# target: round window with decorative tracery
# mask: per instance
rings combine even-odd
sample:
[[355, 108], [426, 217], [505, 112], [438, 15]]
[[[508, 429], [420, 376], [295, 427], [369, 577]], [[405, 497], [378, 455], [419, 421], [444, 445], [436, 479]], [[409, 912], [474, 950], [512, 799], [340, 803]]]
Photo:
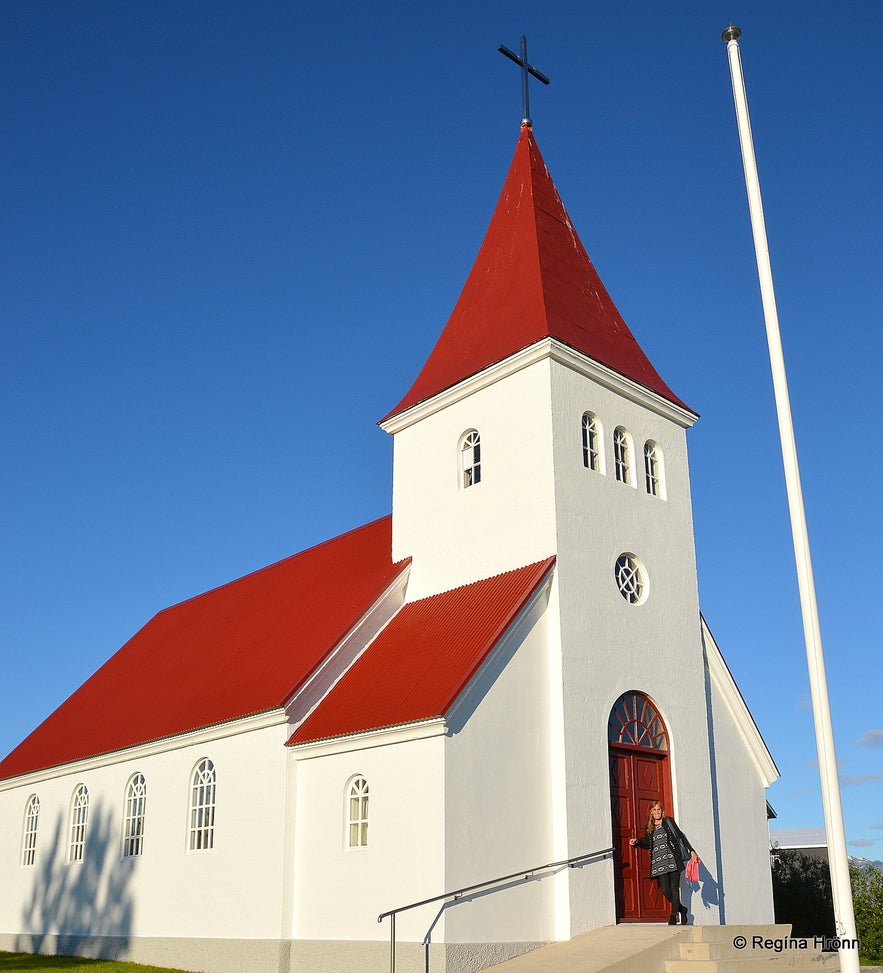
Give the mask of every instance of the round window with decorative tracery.
[[629, 692], [619, 698], [611, 711], [608, 727], [608, 739], [609, 743], [640, 747], [653, 750], [668, 751], [668, 741], [665, 726], [654, 705], [646, 696], [637, 692]]
[[616, 583], [623, 598], [631, 605], [637, 605], [645, 600], [647, 588], [647, 580], [646, 573], [639, 559], [634, 554], [626, 552], [620, 555], [615, 562], [614, 575]]

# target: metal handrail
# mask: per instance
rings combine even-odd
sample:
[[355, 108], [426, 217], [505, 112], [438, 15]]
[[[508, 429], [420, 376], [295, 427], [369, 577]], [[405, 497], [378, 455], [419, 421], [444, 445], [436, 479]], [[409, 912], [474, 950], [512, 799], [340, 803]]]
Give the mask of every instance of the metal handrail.
[[390, 973], [395, 973], [395, 920], [397, 914], [406, 911], [426, 905], [445, 900], [457, 901], [465, 895], [487, 887], [518, 879], [526, 881], [535, 874], [561, 868], [565, 866], [572, 868], [589, 860], [606, 858], [613, 853], [614, 848], [610, 847], [605, 849], [572, 857], [568, 859], [517, 871], [510, 874], [448, 892], [384, 912], [378, 916], [377, 922], [381, 923], [386, 917], [391, 919], [390, 948]]

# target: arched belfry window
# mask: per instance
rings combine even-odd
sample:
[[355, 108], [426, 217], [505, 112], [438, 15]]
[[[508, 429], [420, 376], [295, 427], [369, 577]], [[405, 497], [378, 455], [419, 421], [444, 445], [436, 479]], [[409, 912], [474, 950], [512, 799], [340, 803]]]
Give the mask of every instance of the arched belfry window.
[[347, 787], [346, 803], [347, 831], [347, 845], [351, 848], [366, 847], [368, 842], [369, 785], [365, 777], [357, 776], [350, 780]]
[[664, 499], [665, 495], [664, 488], [662, 450], [656, 442], [649, 440], [644, 445], [645, 484], [647, 493], [652, 496], [660, 497]]
[[603, 472], [603, 458], [601, 449], [602, 437], [601, 425], [597, 417], [592, 412], [585, 412], [582, 417], [582, 439], [583, 459], [584, 467], [597, 473]]
[[472, 429], [463, 434], [460, 441], [461, 484], [464, 489], [478, 484], [481, 480], [481, 451], [480, 436], [478, 430]]
[[617, 481], [632, 485], [632, 452], [630, 436], [624, 427], [620, 426], [614, 430], [613, 441], [615, 476]]
[[664, 723], [655, 706], [647, 696], [634, 690], [624, 694], [616, 701], [610, 715], [608, 727], [608, 742], [612, 744], [623, 745], [668, 752], [669, 748], [667, 732]]

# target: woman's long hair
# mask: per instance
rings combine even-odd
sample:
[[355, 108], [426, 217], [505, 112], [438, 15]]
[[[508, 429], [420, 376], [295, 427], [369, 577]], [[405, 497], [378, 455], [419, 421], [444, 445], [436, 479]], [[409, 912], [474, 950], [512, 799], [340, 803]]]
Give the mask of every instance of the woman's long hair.
[[652, 812], [655, 807], [659, 807], [662, 811], [664, 819], [665, 815], [665, 811], [664, 806], [661, 801], [654, 801], [651, 805], [648, 811], [648, 821], [646, 826], [645, 833], [648, 836], [652, 835], [655, 827], [655, 822], [653, 818]]

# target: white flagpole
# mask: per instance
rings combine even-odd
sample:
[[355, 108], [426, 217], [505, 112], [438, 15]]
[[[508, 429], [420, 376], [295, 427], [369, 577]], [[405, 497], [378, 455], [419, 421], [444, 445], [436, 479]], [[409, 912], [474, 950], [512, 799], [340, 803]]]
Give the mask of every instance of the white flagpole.
[[859, 973], [859, 951], [855, 947], [856, 933], [832, 725], [817, 605], [791, 412], [759, 183], [756, 165], [738, 43], [741, 31], [731, 24], [722, 34], [727, 47], [749, 207], [769, 350], [785, 475], [805, 640], [828, 847], [837, 937], [850, 941], [839, 950], [840, 973]]

